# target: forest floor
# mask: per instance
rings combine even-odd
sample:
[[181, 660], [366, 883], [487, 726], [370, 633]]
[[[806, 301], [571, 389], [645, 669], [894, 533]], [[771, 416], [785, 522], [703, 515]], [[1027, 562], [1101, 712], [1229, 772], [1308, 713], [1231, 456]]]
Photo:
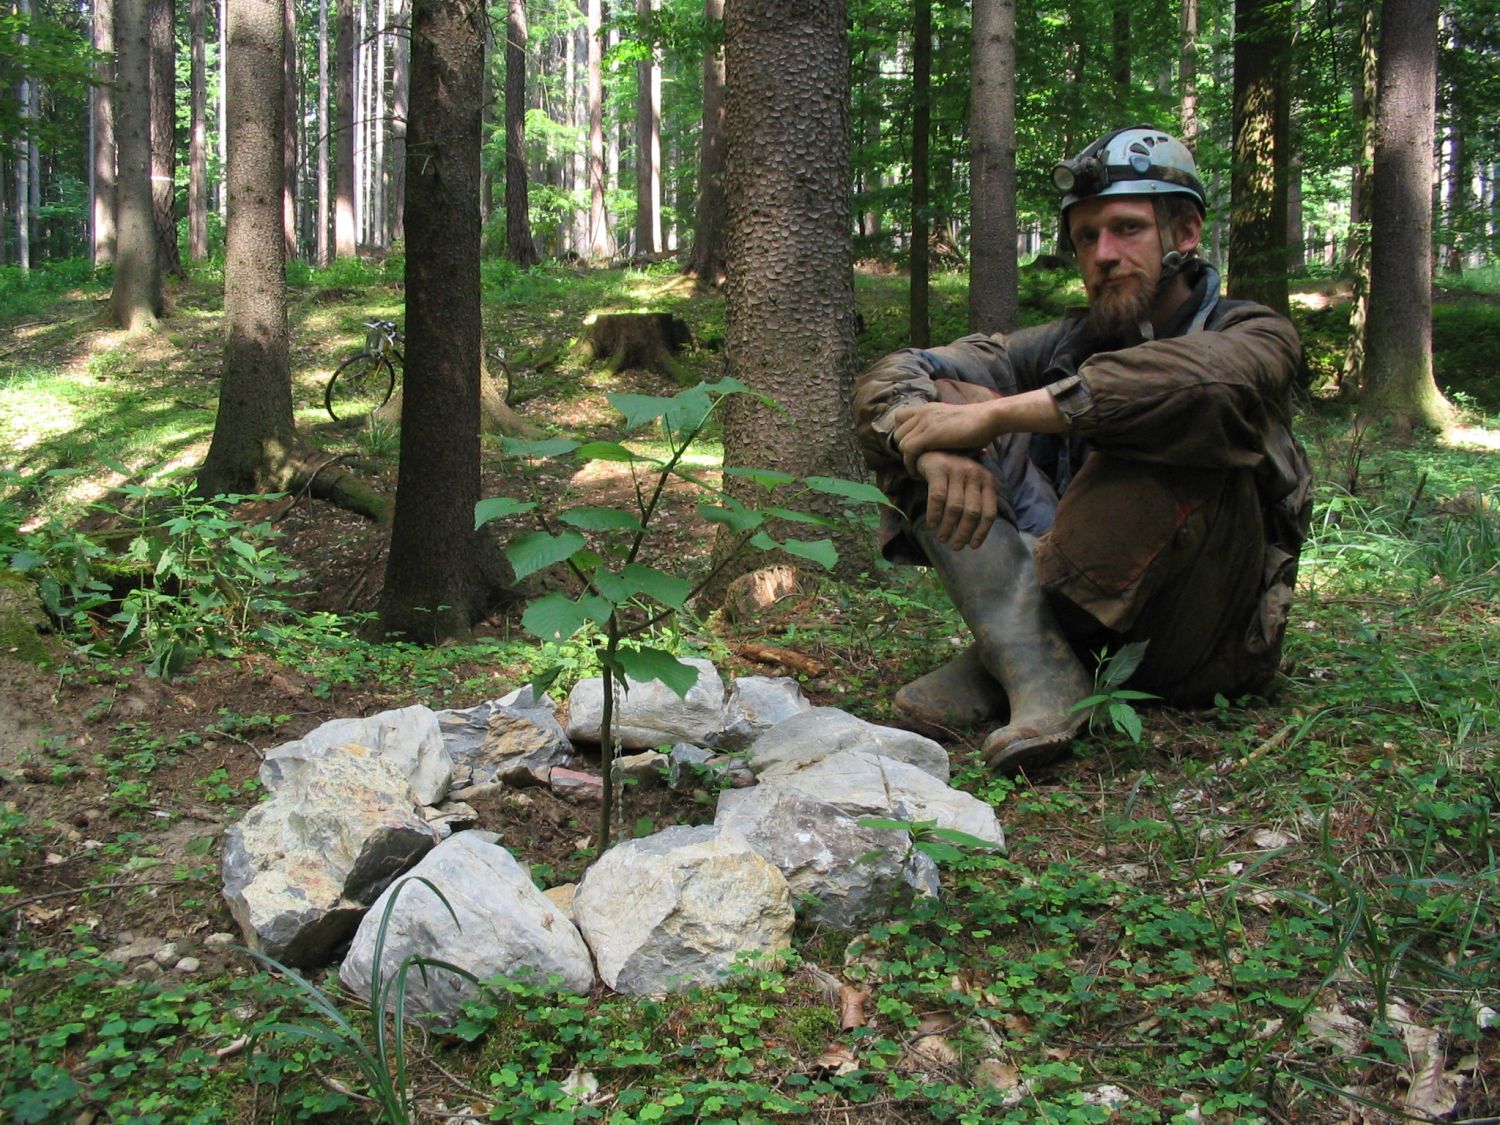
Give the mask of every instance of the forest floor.
[[[1006, 856], [967, 855], [945, 866], [945, 899], [856, 938], [801, 926], [791, 962], [660, 1003], [502, 987], [452, 1034], [412, 1034], [411, 1084], [419, 1121], [1279, 1121], [1494, 1120], [1500, 1117], [1500, 861], [1496, 607], [1500, 602], [1500, 428], [1492, 362], [1500, 324], [1493, 291], [1454, 287], [1438, 303], [1438, 374], [1468, 412], [1457, 438], [1393, 442], [1349, 435], [1346, 405], [1319, 397], [1301, 420], [1321, 483], [1278, 695], [1189, 712], [1139, 705], [1140, 730], [1102, 720], [1075, 759], [1045, 777], [1014, 783], [985, 774], [969, 741], [953, 742], [956, 782], [996, 805], [1011, 846]], [[139, 342], [97, 328], [103, 289], [59, 289], [10, 312], [0, 358], [0, 596], [18, 573], [80, 588], [105, 566], [95, 543], [127, 544], [167, 506], [179, 516], [174, 542], [202, 580], [264, 603], [234, 626], [191, 597], [192, 577], [149, 604], [110, 589], [79, 633], [0, 637], [0, 1118], [21, 1121], [369, 1121], [377, 1116], [360, 1073], [325, 1044], [264, 1029], [309, 1018], [288, 984], [209, 936], [235, 930], [218, 889], [221, 833], [262, 794], [255, 775], [266, 750], [329, 719], [406, 705], [470, 706], [561, 664], [560, 689], [592, 670], [587, 646], [537, 646], [518, 626], [522, 603], [482, 624], [474, 644], [432, 650], [362, 639], [383, 572], [385, 529], [302, 496], [247, 500], [222, 518], [181, 496], [212, 428], [222, 325], [216, 273], [206, 268], [175, 287], [163, 330]], [[736, 674], [791, 672], [746, 658], [752, 644], [788, 652], [811, 699], [882, 722], [895, 689], [961, 644], [961, 627], [938, 587], [922, 573], [882, 571], [850, 583], [812, 576], [769, 610], [686, 619], [667, 640]], [[722, 305], [665, 271], [509, 270], [491, 263], [485, 273], [486, 339], [509, 353], [520, 414], [546, 432], [609, 441], [626, 436], [606, 393], [672, 394], [657, 376], [590, 368], [564, 350], [591, 311], [659, 308], [685, 317], [696, 338], [683, 361], [710, 380], [721, 371]], [[321, 382], [374, 315], [401, 319], [400, 260], [292, 274], [295, 399], [308, 438], [379, 487], [395, 488], [395, 431], [330, 425], [321, 413]], [[478, 810], [546, 886], [577, 878], [590, 858], [596, 812], [529, 789]], [[483, 495], [512, 495], [523, 476], [543, 502], [628, 500], [634, 485], [619, 464], [518, 466], [487, 446]], [[685, 484], [669, 491], [646, 558], [685, 575], [703, 568], [713, 535]], [[1297, 308], [1317, 379], [1329, 383], [1347, 308], [1338, 284], [1307, 284]], [[904, 279], [871, 273], [858, 285], [867, 359], [904, 342]], [[712, 819], [712, 793], [630, 790], [619, 821], [627, 832]], [[963, 334], [962, 278], [938, 279], [934, 337]], [[1068, 285], [1034, 274], [1026, 280], [1028, 318], [1043, 320], [1069, 299]], [[829, 978], [867, 993], [864, 1025], [847, 1030], [819, 982]], [[173, 943], [197, 968], [113, 959], [130, 942]], [[172, 644], [200, 646], [210, 625], [218, 640], [171, 676]], [[258, 571], [225, 559], [228, 537], [254, 545]], [[139, 620], [144, 642], [125, 648], [111, 610]], [[709, 439], [697, 469], [712, 478], [720, 451]], [[369, 1034], [370, 1014], [342, 1001], [356, 1029]]]

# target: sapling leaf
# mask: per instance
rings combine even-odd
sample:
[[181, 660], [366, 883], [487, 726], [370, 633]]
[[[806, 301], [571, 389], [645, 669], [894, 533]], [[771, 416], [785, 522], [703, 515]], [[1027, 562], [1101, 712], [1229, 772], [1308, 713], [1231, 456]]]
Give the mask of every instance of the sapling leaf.
[[1142, 724], [1139, 716], [1134, 709], [1127, 703], [1110, 703], [1107, 709], [1108, 716], [1113, 726], [1118, 730], [1126, 734], [1131, 739], [1132, 743], [1139, 743], [1142, 735]]
[[815, 513], [780, 507], [770, 507], [763, 510], [767, 516], [784, 520], [823, 527], [836, 527], [837, 523], [828, 517]]
[[915, 848], [936, 862], [945, 863], [957, 862], [963, 858], [963, 853], [959, 848], [928, 838], [919, 838], [914, 843]]
[[878, 488], [870, 484], [839, 478], [819, 476], [804, 477], [804, 483], [812, 490], [856, 501], [887, 506], [892, 506], [885, 494]]
[[607, 393], [605, 397], [612, 407], [622, 414], [627, 429], [635, 430], [667, 414], [673, 404], [672, 397], [619, 393]]
[[812, 541], [788, 538], [781, 546], [788, 554], [814, 562], [826, 569], [832, 569], [838, 562], [838, 553], [831, 539], [826, 538]]
[[682, 699], [697, 682], [699, 673], [696, 668], [682, 663], [666, 651], [646, 646], [622, 646], [615, 651], [617, 662], [626, 675], [639, 682], [659, 680]]
[[608, 507], [582, 507], [565, 510], [559, 513], [557, 518], [564, 523], [584, 531], [641, 530], [641, 524], [636, 517], [620, 509]]
[[634, 593], [644, 594], [674, 609], [682, 609], [693, 588], [693, 583], [642, 564], [632, 563], [623, 568], [621, 576], [631, 587]]
[[725, 505], [716, 505], [701, 501], [697, 507], [698, 514], [710, 522], [724, 524], [736, 533], [752, 530], [764, 523], [766, 517], [763, 513], [746, 507], [736, 501], [726, 499]]
[[545, 458], [555, 457], [573, 452], [580, 445], [577, 441], [563, 438], [529, 439], [502, 437], [500, 443], [502, 450], [515, 456]]
[[627, 463], [647, 463], [660, 464], [658, 460], [636, 453], [620, 443], [607, 441], [593, 441], [580, 446], [575, 451], [577, 458], [581, 460], [592, 460]]
[[575, 601], [560, 593], [553, 592], [538, 599], [526, 608], [522, 616], [522, 627], [543, 640], [558, 641], [569, 638], [587, 623], [602, 624], [607, 621], [613, 606], [605, 598], [589, 595]]
[[748, 479], [761, 486], [769, 492], [778, 486], [794, 482], [797, 478], [791, 474], [773, 470], [750, 467], [727, 466], [722, 469], [722, 475]]
[[1100, 680], [1099, 687], [1108, 690], [1124, 683], [1135, 672], [1144, 656], [1148, 642], [1142, 641], [1124, 645], [1115, 653], [1106, 659]]
[[534, 695], [539, 697], [547, 692], [563, 671], [563, 665], [555, 664], [534, 677], [529, 683]]
[[998, 850], [1000, 845], [960, 830], [933, 826], [925, 830], [925, 835], [959, 847], [985, 851], [993, 851]]
[[517, 580], [570, 557], [577, 551], [586, 546], [586, 539], [576, 531], [564, 531], [556, 536], [542, 532], [529, 533], [518, 537], [507, 546], [505, 553], [513, 568]]
[[475, 507], [475, 530], [494, 520], [531, 511], [536, 507], [535, 503], [502, 496], [479, 501]]
[[781, 543], [765, 531], [760, 531], [748, 540], [748, 545], [763, 551], [774, 550], [781, 547]]

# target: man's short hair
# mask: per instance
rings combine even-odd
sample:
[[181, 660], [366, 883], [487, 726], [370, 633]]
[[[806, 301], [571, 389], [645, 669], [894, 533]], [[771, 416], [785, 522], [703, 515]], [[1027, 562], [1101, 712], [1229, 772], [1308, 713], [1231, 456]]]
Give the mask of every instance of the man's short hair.
[[1201, 216], [1202, 212], [1197, 202], [1193, 197], [1184, 195], [1171, 195], [1158, 198], [1165, 221], [1171, 229], [1171, 233], [1175, 234], [1180, 225], [1191, 216]]

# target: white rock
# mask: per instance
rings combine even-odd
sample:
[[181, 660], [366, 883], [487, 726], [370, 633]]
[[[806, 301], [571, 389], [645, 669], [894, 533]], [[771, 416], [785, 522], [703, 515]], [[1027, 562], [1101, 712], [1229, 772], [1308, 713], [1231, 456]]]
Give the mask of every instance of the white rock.
[[[429, 958], [453, 964], [482, 981], [496, 975], [528, 974], [540, 984], [554, 975], [568, 991], [587, 992], [595, 981], [588, 951], [574, 924], [538, 890], [509, 852], [496, 844], [491, 833], [463, 832], [433, 849], [409, 874], [393, 883], [374, 904], [359, 928], [338, 974], [347, 987], [374, 1003], [371, 993], [375, 944], [389, 899], [396, 898], [387, 926], [381, 964], [382, 980], [392, 980], [409, 957]], [[425, 975], [413, 967], [406, 977], [408, 1011], [429, 1014], [444, 1022], [457, 1015], [463, 1001], [479, 996], [478, 987], [455, 973], [429, 967]], [[418, 879], [428, 879], [446, 899], [452, 915], [435, 893]]]
[[419, 803], [434, 806], [446, 796], [455, 763], [445, 747], [437, 715], [425, 706], [416, 705], [361, 718], [342, 718], [326, 722], [301, 739], [284, 744], [269, 751], [260, 770], [260, 781], [273, 794], [295, 784], [307, 765], [349, 745], [363, 746], [373, 755], [392, 763], [409, 784]]
[[174, 967], [174, 971], [184, 974], [192, 974], [198, 972], [201, 966], [201, 961], [197, 958], [189, 956], [178, 960]]
[[940, 744], [912, 732], [867, 722], [836, 708], [814, 708], [789, 717], [759, 736], [745, 752], [746, 760], [757, 775], [766, 778], [800, 770], [838, 753], [851, 750], [905, 762], [925, 771], [945, 785], [950, 775], [949, 756]]
[[[710, 660], [688, 657], [681, 662], [697, 670], [697, 680], [682, 699], [662, 682], [627, 679], [624, 688], [617, 690], [612, 721], [613, 737], [625, 748], [646, 749], [683, 741], [696, 741], [721, 728], [725, 697], [724, 683]], [[567, 735], [575, 741], [597, 743], [601, 736], [603, 693], [602, 677], [580, 680], [569, 697]]]
[[739, 833], [721, 827], [678, 827], [618, 845], [599, 858], [583, 877], [573, 900], [574, 915], [596, 959], [601, 979], [612, 988], [627, 994], [657, 995], [722, 978], [739, 954], [776, 952], [789, 946], [794, 917], [787, 884], [779, 869], [756, 853]]
[[788, 677], [749, 676], [735, 678], [732, 682], [729, 697], [725, 705], [722, 727], [711, 739], [713, 744], [724, 749], [743, 749], [762, 733], [791, 716], [811, 709], [812, 705], [795, 679]]

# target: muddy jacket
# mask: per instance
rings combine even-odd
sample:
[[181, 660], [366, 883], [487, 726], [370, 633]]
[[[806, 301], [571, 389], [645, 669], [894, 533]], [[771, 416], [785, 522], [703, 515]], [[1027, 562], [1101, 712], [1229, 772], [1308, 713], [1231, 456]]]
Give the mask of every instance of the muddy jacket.
[[[1242, 470], [1253, 475], [1264, 521], [1266, 550], [1260, 626], [1278, 634], [1289, 604], [1298, 555], [1309, 524], [1311, 476], [1306, 454], [1291, 430], [1291, 397], [1300, 366], [1300, 343], [1293, 325], [1260, 304], [1219, 299], [1217, 271], [1201, 265], [1195, 268], [1193, 293], [1157, 339], [1130, 343], [1095, 338], [1082, 311], [1050, 324], [1003, 335], [971, 335], [945, 347], [897, 352], [879, 361], [856, 380], [853, 408], [860, 444], [882, 487], [900, 502], [913, 485], [889, 436], [896, 407], [930, 401], [960, 402], [1045, 388], [1068, 421], [1069, 431], [1058, 438], [1037, 434], [1019, 443], [1002, 438], [982, 455], [1011, 501], [1005, 515], [1024, 530], [1040, 533], [1049, 528], [1058, 497], [1091, 449], [1142, 462], [1186, 469]], [[883, 545], [891, 557], [913, 560], [898, 518], [886, 525]]]

